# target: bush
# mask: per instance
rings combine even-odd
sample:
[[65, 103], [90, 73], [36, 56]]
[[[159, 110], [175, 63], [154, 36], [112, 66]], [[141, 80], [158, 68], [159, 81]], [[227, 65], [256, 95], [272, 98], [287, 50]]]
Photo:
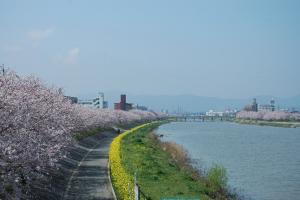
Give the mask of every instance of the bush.
[[207, 178], [209, 183], [213, 188], [213, 189], [217, 190], [221, 190], [227, 187], [227, 183], [228, 179], [226, 170], [223, 166], [217, 165], [215, 165], [211, 168], [210, 168], [207, 174]]

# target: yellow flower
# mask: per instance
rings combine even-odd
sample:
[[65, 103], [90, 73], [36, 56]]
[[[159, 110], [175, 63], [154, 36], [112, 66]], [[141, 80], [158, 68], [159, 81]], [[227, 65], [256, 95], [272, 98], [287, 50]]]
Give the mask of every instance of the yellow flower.
[[114, 139], [111, 145], [109, 153], [109, 159], [111, 175], [113, 185], [116, 192], [119, 198], [125, 200], [133, 200], [134, 198], [134, 177], [129, 174], [125, 169], [122, 164], [121, 153], [121, 142], [124, 137], [129, 134], [132, 134], [136, 132], [140, 129], [144, 127], [148, 126], [152, 123], [146, 123], [148, 124], [141, 125], [134, 128], [121, 134]]

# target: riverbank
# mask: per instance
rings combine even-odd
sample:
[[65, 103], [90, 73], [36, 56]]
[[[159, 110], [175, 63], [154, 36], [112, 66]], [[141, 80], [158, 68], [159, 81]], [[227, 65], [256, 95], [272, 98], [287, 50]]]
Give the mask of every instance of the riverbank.
[[[133, 185], [134, 175], [136, 174], [138, 184], [140, 188], [143, 199], [183, 198], [188, 199], [238, 199], [236, 196], [229, 193], [226, 184], [227, 180], [226, 171], [223, 167], [217, 166], [214, 167], [206, 173], [200, 172], [191, 166], [189, 160], [187, 152], [180, 146], [174, 143], [161, 142], [158, 137], [152, 131], [162, 123], [151, 123], [134, 129], [121, 135], [115, 139], [111, 147], [110, 153], [110, 157], [112, 180], [117, 196], [121, 199], [132, 199], [133, 191]], [[127, 196], [131, 193], [131, 197]]]
[[256, 125], [263, 126], [271, 126], [278, 127], [291, 128], [295, 128], [300, 127], [300, 122], [284, 121], [272, 121], [260, 120], [242, 119], [234, 119], [233, 121], [237, 123], [244, 124]]
[[[108, 168], [108, 153], [110, 145], [113, 140], [118, 134], [114, 131], [100, 131], [96, 133], [96, 129], [93, 129], [76, 143], [68, 148], [66, 157], [61, 160], [57, 163], [57, 168], [51, 168], [47, 169], [46, 173], [42, 179], [36, 179], [31, 188], [31, 196], [25, 199], [41, 199], [45, 200], [60, 199], [68, 200], [75, 199], [100, 199], [104, 198], [108, 200], [113, 200], [114, 198], [109, 177]], [[93, 131], [94, 134], [87, 136], [92, 133]]]
[[164, 141], [170, 141], [175, 142], [185, 147], [190, 153], [191, 160], [199, 161], [201, 169], [210, 168], [215, 163], [220, 164], [225, 167], [228, 173], [228, 185], [244, 197], [244, 199], [262, 199], [266, 200], [283, 199], [298, 199], [300, 195], [299, 184], [300, 186], [300, 167], [299, 169], [300, 158], [298, 154], [300, 147], [299, 143], [300, 139], [299, 128], [283, 128], [268, 126], [245, 125], [237, 123], [223, 122], [219, 121], [211, 122], [207, 121], [202, 123], [188, 122], [176, 122], [163, 125], [156, 131], [159, 134], [164, 134]]

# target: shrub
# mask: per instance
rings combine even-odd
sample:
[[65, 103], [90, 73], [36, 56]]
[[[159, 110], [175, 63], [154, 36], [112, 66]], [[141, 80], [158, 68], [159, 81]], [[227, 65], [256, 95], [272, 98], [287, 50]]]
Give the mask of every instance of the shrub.
[[223, 190], [221, 189], [226, 188], [228, 179], [226, 170], [223, 166], [217, 165], [215, 165], [211, 168], [210, 168], [207, 174], [207, 178], [209, 183], [212, 187], [213, 189], [218, 190]]

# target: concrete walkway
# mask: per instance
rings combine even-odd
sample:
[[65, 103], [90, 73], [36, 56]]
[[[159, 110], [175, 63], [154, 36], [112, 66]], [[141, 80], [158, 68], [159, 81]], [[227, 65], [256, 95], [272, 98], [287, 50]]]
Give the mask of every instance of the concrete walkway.
[[79, 143], [76, 147], [76, 151], [80, 152], [81, 156], [77, 163], [77, 165], [70, 175], [66, 188], [63, 199], [70, 200], [78, 199], [93, 200], [112, 200], [114, 199], [108, 175], [108, 154], [110, 145], [114, 137], [116, 137], [116, 133], [110, 132], [103, 132], [91, 137], [86, 138], [79, 142]]

